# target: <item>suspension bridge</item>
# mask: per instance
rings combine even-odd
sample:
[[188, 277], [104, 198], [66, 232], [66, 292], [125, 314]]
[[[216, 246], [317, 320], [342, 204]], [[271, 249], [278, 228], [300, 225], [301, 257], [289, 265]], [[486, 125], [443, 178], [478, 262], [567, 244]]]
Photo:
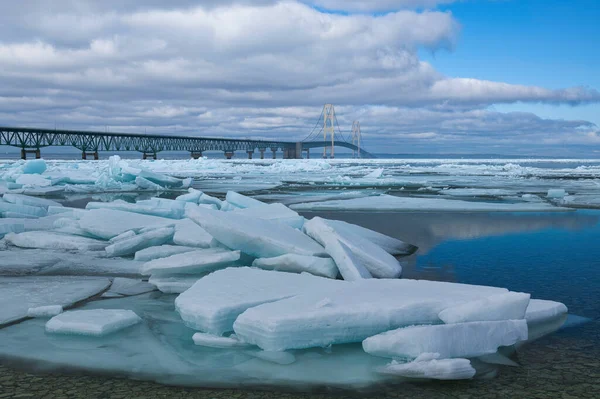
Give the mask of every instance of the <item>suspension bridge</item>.
[[41, 148], [56, 146], [69, 146], [79, 149], [82, 153], [82, 159], [99, 159], [99, 151], [136, 151], [142, 153], [143, 159], [157, 159], [157, 154], [163, 151], [176, 151], [189, 152], [194, 159], [200, 158], [207, 151], [222, 151], [227, 159], [231, 159], [236, 151], [244, 151], [251, 160], [257, 150], [263, 160], [268, 149], [272, 152], [272, 158], [276, 158], [277, 151], [282, 151], [284, 159], [293, 159], [310, 158], [310, 149], [323, 148], [322, 157], [334, 158], [336, 146], [353, 150], [353, 156], [359, 158], [368, 158], [373, 157], [361, 147], [361, 139], [360, 122], [354, 121], [351, 132], [346, 134], [341, 130], [332, 104], [326, 104], [313, 129], [302, 141], [259, 140], [166, 135], [154, 135], [123, 133], [12, 127], [0, 127], [0, 145], [16, 147], [21, 149], [21, 158], [26, 159], [29, 154], [41, 159]]

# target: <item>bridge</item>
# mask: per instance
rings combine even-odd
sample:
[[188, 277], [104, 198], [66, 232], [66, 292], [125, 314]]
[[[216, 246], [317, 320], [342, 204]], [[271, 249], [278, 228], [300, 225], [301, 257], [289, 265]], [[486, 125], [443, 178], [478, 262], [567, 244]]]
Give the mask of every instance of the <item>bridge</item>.
[[[270, 140], [257, 140], [166, 135], [154, 135], [123, 133], [12, 127], [0, 127], [0, 144], [21, 148], [21, 158], [26, 159], [28, 154], [32, 154], [41, 159], [41, 149], [45, 147], [58, 146], [69, 146], [79, 149], [82, 153], [82, 159], [92, 158], [99, 159], [99, 151], [139, 151], [144, 159], [150, 158], [155, 159], [160, 151], [178, 151], [189, 152], [196, 159], [202, 156], [204, 151], [222, 151], [227, 159], [231, 159], [236, 151], [243, 151], [247, 153], [248, 158], [252, 159], [256, 149], [260, 154], [260, 158], [264, 159], [266, 150], [272, 151], [272, 158], [276, 158], [276, 152], [281, 149], [284, 159], [302, 159], [305, 152], [308, 159], [310, 155], [310, 148], [323, 148], [323, 157], [327, 157], [327, 150], [330, 149], [330, 157], [334, 157], [335, 146], [351, 149], [356, 157], [373, 157], [360, 146], [360, 124], [356, 131], [357, 122], [353, 125], [352, 142], [348, 141], [340, 130], [335, 131], [333, 121], [337, 122], [333, 105], [327, 104], [323, 109], [323, 126], [316, 136], [316, 128], [301, 142]], [[324, 132], [323, 139], [320, 139], [320, 132]], [[322, 120], [320, 116], [316, 126]]]

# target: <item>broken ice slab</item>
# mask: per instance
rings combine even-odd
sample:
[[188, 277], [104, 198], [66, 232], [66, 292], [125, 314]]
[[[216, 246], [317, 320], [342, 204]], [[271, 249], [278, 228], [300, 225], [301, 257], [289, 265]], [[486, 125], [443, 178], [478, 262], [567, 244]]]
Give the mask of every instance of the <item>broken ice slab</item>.
[[316, 217], [306, 223], [304, 228], [306, 233], [324, 246], [334, 240], [342, 242], [352, 253], [355, 257], [359, 259], [372, 276], [378, 278], [396, 278], [400, 276], [402, 272], [402, 268], [398, 261], [391, 255], [379, 246], [364, 238], [342, 229], [337, 229], [326, 223], [321, 217]]
[[29, 308], [27, 314], [28, 317], [32, 317], [47, 318], [53, 317], [63, 312], [63, 307], [60, 305], [44, 305], [46, 306], [41, 306]]
[[[305, 288], [292, 297], [286, 299], [272, 300], [267, 303], [249, 308], [237, 318], [234, 324], [234, 331], [241, 340], [257, 345], [266, 350], [283, 350], [316, 347], [325, 347], [332, 344], [359, 342], [369, 337], [388, 330], [410, 325], [439, 323], [438, 313], [448, 307], [480, 298], [508, 291], [501, 288], [417, 280], [397, 279], [367, 279], [351, 282], [324, 279], [338, 284], [325, 292]], [[231, 286], [222, 286], [221, 292], [222, 296], [230, 296]], [[202, 300], [200, 293], [196, 292], [198, 301]], [[196, 285], [201, 287], [203, 279]], [[235, 272], [230, 272], [232, 279]], [[253, 276], [249, 276], [245, 279], [250, 280]]]
[[240, 250], [249, 255], [266, 258], [292, 253], [303, 255], [324, 255], [324, 248], [301, 232], [284, 224], [250, 217], [231, 212], [223, 212], [197, 207], [186, 210], [186, 216], [201, 226], [219, 242], [229, 248]]
[[233, 335], [229, 337], [218, 336], [216, 335], [204, 333], [195, 333], [192, 337], [195, 345], [216, 348], [228, 348], [245, 347], [250, 346], [240, 341]]
[[115, 237], [114, 237], [109, 240], [109, 243], [115, 243], [122, 240], [131, 238], [135, 236], [136, 236], [136, 232], [132, 230], [129, 230], [119, 235]]
[[46, 332], [58, 334], [69, 334], [95, 336], [98, 337], [113, 333], [138, 323], [142, 321], [140, 317], [134, 312], [130, 310], [108, 309], [97, 309], [93, 310], [76, 310], [63, 313], [56, 316], [49, 320], [46, 324]]
[[[11, 249], [7, 250], [0, 250], [0, 274], [17, 275], [21, 275], [34, 274], [49, 266], [51, 266], [58, 262], [62, 259], [63, 252], [56, 252], [44, 250], [30, 249], [23, 250], [19, 249]], [[0, 225], [1, 230], [2, 225]]]
[[[68, 275], [91, 276], [140, 276], [140, 272], [143, 262], [120, 258], [107, 258], [105, 252], [86, 252], [81, 254], [77, 253], [68, 253], [62, 252], [58, 261], [43, 268], [38, 273], [41, 275]], [[48, 254], [46, 250], [47, 256], [56, 256], [53, 254]]]
[[26, 215], [37, 217], [42, 217], [47, 215], [47, 211], [44, 207], [34, 206], [20, 204], [16, 204], [8, 202], [0, 202], [0, 212], [8, 212]]
[[49, 305], [59, 305], [66, 307], [100, 293], [110, 285], [110, 280], [103, 278], [61, 276], [61, 277], [37, 277], [0, 277], [0, 303], [4, 304], [0, 308], [0, 325], [17, 321], [26, 317], [29, 309]]
[[163, 245], [172, 240], [174, 233], [174, 229], [171, 227], [160, 228], [151, 230], [132, 237], [115, 242], [105, 248], [106, 252], [109, 256], [116, 257], [131, 255], [140, 250], [150, 247]]
[[163, 258], [152, 260], [144, 264], [142, 268], [142, 274], [147, 275], [153, 274], [158, 275], [181, 274], [200, 274], [209, 272], [229, 266], [240, 259], [240, 251], [230, 251], [216, 248], [212, 248], [182, 253]]
[[395, 361], [384, 367], [379, 368], [378, 372], [385, 374], [408, 378], [423, 379], [448, 380], [457, 380], [470, 379], [475, 376], [476, 371], [472, 366], [470, 360], [457, 358], [459, 359], [434, 359], [423, 361], [415, 361], [407, 363], [399, 363]]
[[79, 220], [79, 224], [82, 229], [97, 237], [109, 240], [129, 230], [137, 231], [146, 228], [159, 228], [174, 225], [175, 221], [171, 219], [110, 209], [94, 209], [84, 213]]
[[198, 203], [199, 205], [204, 204], [210, 205], [214, 205], [219, 209], [222, 207], [223, 201], [215, 197], [208, 195], [204, 192], [200, 197]]
[[160, 291], [166, 294], [179, 294], [184, 292], [193, 286], [200, 278], [204, 277], [204, 275], [194, 275], [188, 276], [184, 275], [172, 276], [152, 275], [149, 279], [149, 283], [154, 285]]
[[295, 229], [301, 229], [304, 223], [304, 217], [301, 216], [296, 212], [290, 209], [285, 205], [277, 203], [271, 204], [264, 204], [247, 208], [234, 209], [233, 212], [239, 214], [256, 218], [261, 219], [274, 221], [286, 224]]
[[0, 212], [1, 216], [0, 217], [4, 218], [8, 218], [27, 219], [37, 219], [38, 217], [36, 216], [24, 214], [13, 212]]
[[38, 174], [24, 174], [19, 176], [15, 179], [15, 183], [22, 185], [24, 187], [47, 187], [52, 185], [52, 180], [47, 176], [42, 176]]
[[197, 330], [218, 335], [233, 330], [233, 324], [237, 317], [247, 309], [265, 303], [287, 298], [307, 291], [324, 293], [333, 290], [344, 282], [314, 276], [307, 274], [296, 274], [241, 267], [217, 271], [199, 280], [189, 289], [176, 298], [175, 305], [177, 311], [188, 326]]
[[380, 357], [414, 359], [425, 353], [438, 353], [441, 358], [470, 358], [494, 353], [502, 346], [510, 346], [522, 341], [526, 341], [528, 337], [527, 321], [523, 320], [503, 320], [499, 321], [490, 321], [435, 325], [413, 326], [390, 331], [363, 340], [363, 349], [368, 353]]
[[173, 243], [176, 245], [203, 248], [208, 248], [217, 245], [216, 240], [204, 229], [190, 219], [184, 219], [175, 223], [175, 233], [173, 239]]
[[525, 318], [529, 324], [544, 322], [550, 319], [560, 318], [562, 316], [567, 314], [568, 310], [566, 306], [562, 303], [553, 301], [546, 300], [532, 299], [530, 301], [525, 314]]
[[135, 184], [140, 188], [146, 190], [158, 191], [162, 191], [166, 188], [149, 180], [143, 177], [139, 176], [135, 178]]
[[1, 223], [0, 226], [0, 238], [9, 233], [20, 233], [24, 231], [24, 225], [21, 223]]
[[293, 254], [288, 254], [272, 258], [262, 258], [254, 260], [251, 266], [269, 270], [273, 270], [286, 272], [299, 273], [306, 272], [318, 276], [332, 278], [336, 278], [339, 272], [337, 267], [333, 259]]
[[41, 207], [47, 209], [51, 206], [56, 207], [63, 207], [60, 203], [47, 199], [39, 198], [25, 195], [6, 193], [2, 198], [7, 202], [19, 205], [24, 205], [37, 207]]
[[183, 207], [168, 207], [150, 203], [151, 204], [139, 203], [134, 204], [119, 200], [111, 202], [90, 202], [86, 205], [86, 209], [92, 210], [93, 209], [108, 209], [154, 216], [172, 219], [181, 219], [183, 215]]
[[156, 259], [163, 258], [178, 254], [197, 250], [197, 247], [191, 247], [175, 245], [162, 245], [160, 246], [155, 246], [144, 249], [136, 252], [134, 259], [137, 261], [143, 261], [145, 262]]
[[238, 208], [249, 208], [253, 207], [262, 206], [266, 204], [256, 199], [237, 193], [233, 191], [228, 191], [226, 195], [226, 201]]
[[102, 295], [108, 294], [110, 295], [115, 294], [121, 296], [130, 296], [143, 294], [149, 292], [155, 291], [156, 287], [148, 282], [136, 279], [124, 278], [118, 277], [113, 279], [112, 283], [109, 290]]
[[547, 198], [556, 199], [560, 199], [564, 198], [567, 194], [567, 192], [563, 189], [549, 189], [547, 193]]
[[186, 194], [183, 194], [177, 197], [176, 198], [177, 201], [189, 202], [193, 203], [198, 204], [199, 200], [203, 193], [201, 191], [190, 188]]
[[5, 236], [7, 242], [15, 246], [23, 248], [46, 249], [86, 252], [87, 251], [98, 251], [103, 250], [106, 246], [105, 242], [85, 237], [69, 235], [55, 232], [45, 231], [30, 231], [21, 233], [10, 233]]
[[440, 312], [439, 317], [446, 324], [480, 321], [518, 320], [525, 318], [526, 311], [530, 302], [530, 294], [513, 292], [508, 292], [480, 299], [455, 306], [447, 308]]
[[441, 212], [542, 212], [549, 211], [562, 212], [567, 211], [570, 209], [558, 207], [545, 203], [505, 203], [477, 202], [436, 198], [399, 197], [388, 195], [381, 195], [381, 196], [335, 201], [316, 202], [296, 204], [290, 206], [292, 209], [302, 211], [404, 211]]

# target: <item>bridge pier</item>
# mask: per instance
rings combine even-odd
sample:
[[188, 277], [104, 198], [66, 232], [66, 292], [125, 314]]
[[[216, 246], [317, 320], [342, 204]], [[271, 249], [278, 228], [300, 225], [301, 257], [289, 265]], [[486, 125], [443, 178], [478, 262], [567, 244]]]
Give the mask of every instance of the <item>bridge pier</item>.
[[41, 153], [40, 149], [31, 150], [27, 150], [23, 148], [21, 150], [21, 158], [22, 160], [26, 160], [27, 158], [27, 154], [35, 154], [35, 159], [40, 159], [41, 157]]
[[191, 151], [191, 156], [193, 159], [197, 159], [202, 158], [203, 154], [203, 152], [201, 151]]
[[151, 158], [151, 159], [155, 160], [157, 159], [157, 155], [156, 152], [152, 153], [149, 153], [143, 152], [143, 156], [142, 159], [145, 160]]
[[249, 159], [253, 159], [254, 150], [247, 150], [248, 158]]
[[264, 159], [264, 154], [266, 149], [264, 148], [259, 148], [260, 155], [260, 159]]
[[231, 160], [234, 155], [234, 151], [232, 150], [226, 150], [224, 151], [226, 159]]
[[310, 153], [308, 148], [304, 151], [306, 151], [306, 159], [310, 159]]
[[87, 160], [87, 158], [88, 156], [93, 157], [94, 160], [99, 160], [99, 156], [98, 151], [90, 152], [83, 151], [82, 154], [82, 160]]
[[271, 148], [272, 154], [272, 159], [276, 159], [276, 156], [277, 148]]

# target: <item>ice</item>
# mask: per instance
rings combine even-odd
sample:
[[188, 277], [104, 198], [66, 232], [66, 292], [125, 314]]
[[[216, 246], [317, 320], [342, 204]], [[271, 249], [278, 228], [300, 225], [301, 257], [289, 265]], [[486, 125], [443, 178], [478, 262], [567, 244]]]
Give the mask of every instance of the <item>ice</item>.
[[2, 197], [5, 201], [19, 205], [26, 205], [36, 207], [41, 207], [47, 209], [51, 206], [57, 207], [61, 207], [63, 206], [59, 203], [51, 200], [23, 195], [7, 193]]
[[151, 181], [150, 180], [140, 176], [139, 176], [135, 178], [135, 183], [139, 188], [147, 190], [158, 191], [163, 191], [164, 187]]
[[2, 218], [8, 218], [27, 219], [37, 219], [37, 216], [30, 215], [12, 212], [2, 212], [1, 215]]
[[189, 202], [193, 203], [198, 204], [200, 198], [203, 194], [203, 192], [192, 188], [190, 188], [187, 194], [185, 194], [181, 195], [176, 198], [177, 201]]
[[55, 250], [76, 251], [82, 252], [89, 251], [97, 251], [105, 249], [107, 243], [101, 241], [85, 237], [69, 235], [55, 232], [41, 231], [30, 231], [21, 233], [10, 233], [5, 236], [7, 242], [15, 246], [23, 248], [51, 249]]
[[208, 248], [216, 245], [216, 242], [212, 236], [204, 229], [189, 219], [185, 219], [177, 222], [175, 225], [175, 233], [173, 239], [173, 243], [176, 245], [203, 248]]
[[4, 223], [0, 224], [0, 238], [9, 233], [20, 233], [24, 231], [24, 225], [21, 223]]
[[458, 197], [470, 197], [485, 196], [492, 197], [509, 196], [513, 196], [517, 194], [517, 192], [513, 190], [497, 189], [466, 188], [445, 189], [439, 192], [440, 194], [453, 196]]
[[262, 360], [280, 365], [289, 365], [296, 362], [296, 357], [292, 353], [286, 352], [267, 351], [255, 350], [251, 350], [246, 352], [248, 354], [252, 356]]
[[216, 206], [220, 209], [223, 203], [224, 202], [219, 199], [211, 196], [204, 193], [203, 193], [199, 199], [198, 204], [204, 204], [211, 205], [211, 204]]
[[107, 288], [111, 284], [107, 278], [94, 278], [68, 277], [0, 277], [0, 303], [4, 304], [0, 308], [0, 325], [17, 321], [26, 317], [29, 309], [51, 304], [66, 307], [95, 295]]
[[202, 333], [195, 333], [192, 338], [195, 345], [210, 347], [215, 348], [226, 348], [245, 347], [250, 346], [238, 340], [235, 335], [228, 337], [224, 337], [210, 334]]
[[323, 219], [325, 223], [332, 227], [338, 231], [345, 231], [364, 238], [377, 245], [392, 255], [408, 255], [413, 253], [417, 249], [414, 245], [408, 244], [402, 241], [363, 227], [342, 221], [335, 220]]
[[237, 317], [247, 309], [262, 304], [290, 297], [306, 291], [317, 292], [324, 292], [333, 289], [344, 282], [314, 276], [307, 274], [296, 274], [241, 267], [217, 271], [199, 280], [189, 289], [176, 298], [175, 303], [176, 310], [189, 328], [218, 335], [233, 330], [233, 324]]
[[152, 260], [144, 264], [142, 268], [142, 274], [146, 275], [155, 274], [165, 275], [166, 274], [197, 274], [204, 273], [220, 269], [228, 266], [240, 259], [240, 251], [230, 251], [213, 248], [182, 253], [163, 258]]
[[171, 227], [165, 227], [152, 230], [140, 234], [130, 238], [118, 241], [106, 247], [106, 253], [110, 256], [116, 257], [119, 256], [131, 255], [140, 250], [150, 247], [162, 245], [172, 240], [174, 233], [174, 229]]
[[179, 294], [184, 292], [193, 286], [204, 275], [184, 276], [186, 275], [176, 276], [162, 276], [160, 275], [156, 276], [154, 275], [149, 278], [149, 283], [154, 285], [160, 291], [167, 294]]
[[97, 309], [95, 310], [79, 310], [66, 312], [52, 318], [46, 324], [46, 332], [58, 334], [69, 334], [93, 336], [98, 337], [113, 333], [138, 323], [142, 321], [140, 317], [134, 312], [130, 310], [106, 309]]
[[324, 258], [293, 254], [289, 254], [271, 258], [264, 258], [256, 259], [252, 264], [252, 266], [268, 270], [274, 270], [286, 272], [299, 273], [306, 272], [318, 276], [326, 277], [334, 279], [338, 274], [338, 269], [334, 261], [330, 258]]
[[[315, 347], [325, 347], [332, 344], [359, 342], [370, 336], [393, 329], [410, 325], [439, 323], [438, 313], [443, 309], [453, 305], [507, 291], [500, 288], [415, 280], [368, 279], [351, 282], [324, 279], [338, 284], [324, 292], [307, 288], [296, 296], [271, 302], [249, 308], [236, 319], [234, 326], [235, 332], [241, 340], [258, 346], [265, 350], [273, 350], [277, 351]], [[234, 288], [223, 286], [220, 292], [222, 296], [229, 296]], [[202, 285], [204, 278], [196, 285]]]
[[600, 208], [600, 197], [596, 194], [592, 194], [588, 195], [568, 195], [564, 197], [560, 203], [561, 205], [570, 207], [579, 208]]
[[48, 305], [42, 306], [37, 307], [29, 308], [27, 314], [28, 317], [33, 317], [48, 318], [53, 317], [63, 312], [63, 307], [60, 305]]
[[178, 254], [197, 250], [197, 247], [190, 247], [171, 245], [161, 245], [147, 248], [136, 252], [135, 255], [135, 260], [145, 262], [156, 259], [163, 258]]
[[379, 168], [377, 169], [376, 169], [371, 172], [363, 177], [363, 178], [368, 179], [377, 179], [381, 177], [382, 177], [384, 170], [385, 169]]
[[35, 159], [37, 160], [32, 160], [25, 162], [25, 163], [22, 167], [22, 173], [27, 174], [41, 174], [45, 172], [47, 168], [46, 162], [42, 159]]
[[147, 282], [136, 279], [124, 278], [116, 277], [112, 282], [110, 289], [102, 295], [109, 294], [110, 297], [116, 295], [121, 296], [127, 296], [138, 295], [156, 290], [155, 286]]
[[527, 322], [523, 320], [503, 320], [450, 324], [418, 326], [407, 327], [387, 332], [363, 340], [363, 348], [367, 353], [377, 356], [393, 358], [416, 358], [425, 353], [439, 353], [441, 358], [470, 358], [495, 353], [499, 347], [513, 345], [528, 338]]
[[228, 191], [226, 195], [226, 201], [236, 207], [241, 208], [249, 208], [253, 207], [262, 206], [266, 204], [256, 199], [237, 193], [233, 191]]
[[125, 232], [118, 235], [119, 236], [114, 237], [109, 240], [109, 243], [116, 243], [116, 242], [131, 238], [136, 236], [136, 232], [132, 230], [129, 230]]
[[42, 217], [47, 215], [46, 209], [42, 207], [26, 205], [17, 204], [6, 202], [0, 202], [0, 212], [7, 212], [37, 217]]
[[24, 174], [17, 177], [15, 181], [16, 183], [21, 185], [24, 187], [47, 187], [52, 185], [52, 180], [47, 177], [35, 174]]
[[529, 303], [525, 314], [525, 318], [529, 324], [533, 324], [546, 322], [553, 319], [559, 318], [567, 314], [568, 310], [566, 306], [562, 303], [553, 301], [533, 299]]
[[[86, 205], [86, 209], [108, 209], [142, 214], [173, 219], [180, 219], [183, 215], [183, 207], [172, 207], [159, 203], [144, 203], [141, 201], [135, 204], [129, 203], [121, 200], [117, 200], [112, 202], [90, 202]], [[174, 202], [184, 205], [181, 202], [175, 201]]]
[[233, 210], [234, 213], [257, 218], [260, 219], [276, 221], [290, 226], [296, 229], [301, 229], [304, 223], [304, 217], [300, 216], [297, 212], [293, 211], [284, 205], [277, 203], [271, 204], [264, 204], [260, 206], [255, 206], [247, 208], [242, 208]]
[[250, 217], [231, 212], [222, 212], [201, 208], [187, 209], [186, 216], [197, 223], [222, 244], [232, 249], [238, 249], [249, 255], [266, 258], [293, 253], [304, 255], [320, 255], [324, 253], [324, 249], [318, 244], [301, 232], [286, 225], [280, 223]]
[[438, 211], [451, 212], [531, 212], [554, 211], [566, 211], [569, 209], [554, 206], [546, 203], [500, 203], [478, 202], [432, 198], [399, 197], [388, 195], [383, 195], [371, 197], [333, 201], [304, 203], [291, 205], [291, 209], [302, 211], [343, 211], [420, 211], [433, 212]]
[[221, 204], [220, 209], [221, 211], [228, 212], [233, 211], [237, 209], [244, 209], [233, 205], [227, 201], [223, 201]]
[[332, 240], [330, 236], [333, 236], [347, 247], [361, 262], [373, 277], [380, 278], [396, 278], [400, 276], [402, 272], [402, 267], [396, 259], [382, 248], [368, 240], [358, 235], [353, 234], [345, 229], [333, 227], [322, 218], [316, 217], [306, 223], [306, 232], [317, 241], [323, 245], [327, 242]]
[[159, 228], [174, 225], [175, 221], [171, 219], [122, 211], [107, 209], [94, 209], [83, 214], [79, 220], [79, 224], [82, 229], [95, 236], [107, 240], [109, 240], [129, 230], [137, 231], [143, 228]]
[[547, 193], [547, 197], [549, 198], [556, 199], [560, 199], [564, 198], [567, 194], [565, 190], [563, 189], [549, 189]]
[[445, 309], [439, 313], [439, 318], [446, 324], [481, 321], [515, 320], [524, 319], [530, 300], [530, 294], [513, 292], [508, 292], [480, 299]]
[[72, 214], [75, 208], [65, 207], [61, 205], [59, 206], [48, 206], [48, 207], [47, 211], [48, 215], [62, 214]]
[[[81, 254], [64, 253], [59, 253], [60, 259], [39, 271], [39, 274], [48, 275], [69, 275], [92, 276], [139, 276], [143, 263], [132, 260], [120, 258], [106, 258], [105, 252], [85, 252]], [[48, 254], [48, 256], [54, 257], [54, 254]]]
[[475, 376], [476, 371], [471, 365], [470, 360], [466, 359], [434, 359], [423, 361], [415, 361], [408, 363], [399, 363], [394, 361], [388, 365], [377, 370], [381, 373], [408, 378], [446, 380], [457, 380], [470, 379]]

